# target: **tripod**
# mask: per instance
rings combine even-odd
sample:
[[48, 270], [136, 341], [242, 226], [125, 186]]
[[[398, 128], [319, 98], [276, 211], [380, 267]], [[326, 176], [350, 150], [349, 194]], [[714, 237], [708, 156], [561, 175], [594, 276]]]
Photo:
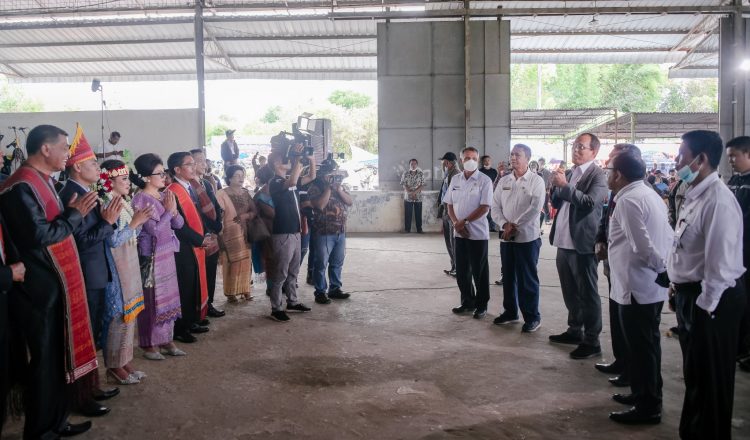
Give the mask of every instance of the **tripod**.
[[105, 107], [106, 103], [104, 99], [103, 92], [103, 88], [100, 81], [97, 78], [92, 81], [91, 89], [93, 92], [100, 91], [101, 113], [101, 150], [102, 156], [104, 156], [105, 150], [105, 123], [104, 125], [105, 117]]

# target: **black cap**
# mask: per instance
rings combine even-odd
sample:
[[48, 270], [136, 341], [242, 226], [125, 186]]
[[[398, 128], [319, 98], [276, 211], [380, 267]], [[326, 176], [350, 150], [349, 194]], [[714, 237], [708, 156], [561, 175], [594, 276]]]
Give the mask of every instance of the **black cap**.
[[228, 138], [228, 136], [233, 135], [236, 130], [235, 129], [225, 130], [225, 134]]
[[457, 156], [452, 152], [448, 152], [444, 154], [445, 155], [438, 160], [444, 160], [455, 161], [457, 160]]
[[338, 169], [338, 164], [332, 159], [324, 159], [320, 164], [319, 170], [318, 171], [322, 173], [327, 173], [332, 172]]

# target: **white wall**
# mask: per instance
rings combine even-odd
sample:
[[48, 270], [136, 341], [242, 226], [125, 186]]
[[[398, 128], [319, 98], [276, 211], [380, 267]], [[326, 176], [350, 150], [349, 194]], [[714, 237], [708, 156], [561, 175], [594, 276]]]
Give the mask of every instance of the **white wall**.
[[[355, 191], [351, 193], [353, 200], [353, 206], [349, 209], [347, 223], [347, 232], [399, 232], [404, 230], [404, 211], [403, 192], [397, 191]], [[422, 212], [423, 228], [424, 232], [440, 232], [442, 220], [437, 219], [437, 191], [423, 191], [423, 208]], [[416, 232], [416, 228], [412, 222], [411, 232]]]
[[[188, 150], [196, 147], [198, 132], [196, 123], [198, 115], [198, 109], [161, 109], [157, 110], [114, 110], [105, 112], [105, 142], [111, 131], [121, 132], [120, 146], [131, 151], [131, 159], [135, 159], [138, 155], [150, 152], [159, 154], [165, 162], [171, 152]], [[101, 146], [101, 113], [97, 111], [72, 111], [69, 112], [0, 113], [0, 132], [6, 136], [0, 143], [3, 147], [13, 140], [13, 131], [7, 127], [14, 126], [32, 127], [43, 124], [49, 124], [57, 126], [68, 132], [71, 140], [75, 132], [75, 125], [78, 121], [82, 126], [86, 137], [94, 150]], [[22, 144], [25, 148], [25, 137], [21, 136]]]

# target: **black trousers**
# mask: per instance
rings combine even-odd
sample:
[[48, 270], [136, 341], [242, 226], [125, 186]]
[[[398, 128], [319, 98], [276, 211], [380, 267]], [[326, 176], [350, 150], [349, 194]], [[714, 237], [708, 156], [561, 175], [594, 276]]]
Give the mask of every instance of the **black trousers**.
[[175, 321], [174, 335], [183, 335], [189, 332], [190, 327], [199, 320], [198, 307], [199, 288], [198, 267], [185, 264], [178, 266], [177, 273], [178, 286], [180, 294], [181, 317]]
[[568, 313], [568, 333], [575, 336], [583, 336], [584, 343], [594, 346], [599, 346], [599, 335], [602, 329], [601, 302], [598, 292], [598, 284], [597, 262], [595, 254], [580, 254], [573, 250], [557, 248], [556, 264], [564, 300]]
[[[750, 356], [750, 274], [747, 270], [744, 276], [745, 291], [747, 302], [746, 308], [740, 324], [740, 328], [738, 344], [738, 355], [743, 357]], [[745, 262], [745, 267], [750, 267], [750, 263]]]
[[519, 308], [525, 322], [529, 323], [542, 320], [539, 310], [539, 281], [537, 269], [541, 240], [539, 238], [530, 242], [523, 243], [507, 242], [503, 241], [500, 245], [503, 279], [503, 306], [504, 312], [517, 317]]
[[624, 329], [621, 318], [621, 305], [610, 298], [608, 304], [610, 320], [610, 329], [613, 355], [615, 364], [619, 366], [621, 371], [620, 375], [624, 378], [629, 378], [629, 352], [625, 338]]
[[89, 313], [93, 335], [93, 337], [97, 350], [101, 349], [103, 321], [104, 320], [105, 296], [105, 289], [90, 289], [86, 288], [86, 294], [88, 303]]
[[417, 231], [422, 232], [422, 202], [414, 202], [404, 201], [405, 222], [404, 223], [406, 232], [410, 232], [411, 228], [412, 218], [414, 215]]
[[442, 222], [443, 226], [443, 233], [444, 239], [448, 253], [450, 258], [451, 266], [450, 270], [454, 272], [456, 268], [455, 261], [455, 234], [452, 222], [447, 214], [443, 214]]
[[217, 269], [219, 260], [219, 256], [220, 252], [216, 252], [216, 253], [205, 258], [206, 262], [207, 291], [208, 297], [208, 305], [213, 303], [216, 284]]
[[633, 296], [629, 305], [619, 305], [619, 322], [630, 361], [628, 365], [631, 391], [635, 398], [635, 405], [636, 409], [645, 413], [661, 412], [662, 403], [662, 390], [660, 333], [659, 328], [661, 311], [663, 306], [663, 301], [651, 304], [638, 304]]
[[731, 422], [733, 410], [736, 358], [738, 342], [739, 326], [747, 301], [742, 279], [738, 279], [735, 286], [724, 291], [714, 313], [710, 314], [696, 305], [696, 300], [701, 292], [701, 285], [697, 283], [676, 285], [676, 299], [677, 313], [680, 318], [680, 342], [683, 358], [683, 372], [686, 389], [679, 430], [681, 439], [706, 439], [719, 440], [731, 438]]
[[458, 286], [461, 294], [461, 304], [467, 307], [472, 308], [476, 307], [479, 310], [486, 310], [490, 297], [489, 285], [488, 240], [473, 240], [456, 237], [455, 242], [456, 277]]
[[12, 294], [9, 299], [9, 305], [17, 318], [17, 323], [27, 344], [29, 356], [29, 363], [24, 380], [24, 440], [36, 440], [42, 438], [58, 438], [52, 433], [62, 429], [67, 423], [69, 407], [69, 392], [63, 372], [64, 358], [63, 306], [61, 299], [62, 292], [52, 287], [43, 304], [32, 303], [24, 294]]

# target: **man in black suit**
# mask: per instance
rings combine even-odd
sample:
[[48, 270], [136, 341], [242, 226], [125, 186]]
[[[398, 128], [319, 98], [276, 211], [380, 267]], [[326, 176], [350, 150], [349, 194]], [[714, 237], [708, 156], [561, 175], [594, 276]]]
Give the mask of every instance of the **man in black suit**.
[[[106, 208], [100, 206], [88, 213], [73, 233], [78, 251], [86, 287], [86, 293], [94, 341], [97, 347], [101, 348], [101, 343], [104, 309], [105, 305], [104, 300], [106, 286], [111, 280], [111, 270], [107, 262], [105, 251], [106, 241], [113, 233], [123, 205], [121, 197], [115, 197]], [[79, 145], [66, 164], [66, 170], [69, 177], [59, 195], [64, 205], [68, 204], [75, 194], [80, 198], [92, 190], [91, 186], [99, 180], [100, 168], [90, 147]], [[95, 369], [89, 379], [83, 378], [76, 382], [76, 390], [74, 400], [81, 413], [88, 416], [100, 416], [109, 412], [108, 408], [97, 403], [93, 399], [111, 398], [119, 392], [118, 388], [108, 391], [98, 390], [98, 374]]]
[[[203, 149], [193, 149], [190, 152], [195, 162], [195, 172], [196, 176], [194, 180], [200, 187], [207, 197], [210, 202], [204, 205], [201, 199], [202, 195], [198, 193], [200, 208], [200, 213], [204, 228], [204, 232], [212, 234], [216, 237], [221, 231], [223, 226], [222, 221], [222, 211], [215, 196], [215, 192], [212, 184], [206, 179], [207, 163]], [[206, 265], [208, 296], [208, 308], [207, 315], [216, 318], [225, 316], [225, 312], [215, 308], [213, 304], [216, 282], [216, 277], [219, 260], [219, 256], [218, 245], [213, 249], [206, 249]]]
[[601, 303], [598, 293], [597, 263], [594, 246], [603, 204], [607, 196], [607, 185], [605, 173], [594, 161], [600, 147], [599, 139], [591, 133], [583, 133], [576, 138], [573, 144], [572, 162], [575, 166], [567, 172], [558, 169], [551, 177], [552, 188], [551, 197], [552, 206], [558, 210], [550, 234], [550, 243], [558, 248], [556, 262], [564, 300], [568, 313], [568, 329], [563, 333], [549, 336], [550, 342], [578, 345], [569, 355], [574, 359], [584, 359], [601, 355], [599, 336], [602, 328]]

